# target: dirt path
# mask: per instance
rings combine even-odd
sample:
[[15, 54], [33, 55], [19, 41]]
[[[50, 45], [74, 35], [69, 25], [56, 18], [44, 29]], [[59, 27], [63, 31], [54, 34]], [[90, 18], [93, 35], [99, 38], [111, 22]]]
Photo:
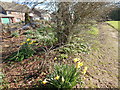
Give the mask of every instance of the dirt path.
[[100, 88], [118, 88], [118, 34], [117, 30], [116, 30], [109, 26], [105, 23], [101, 23], [103, 24], [99, 24], [98, 27], [100, 31], [99, 34], [99, 38], [100, 46], [99, 50], [95, 51], [90, 55], [85, 59], [87, 60], [85, 60], [88, 67], [89, 68], [85, 79], [85, 86], [83, 87]]

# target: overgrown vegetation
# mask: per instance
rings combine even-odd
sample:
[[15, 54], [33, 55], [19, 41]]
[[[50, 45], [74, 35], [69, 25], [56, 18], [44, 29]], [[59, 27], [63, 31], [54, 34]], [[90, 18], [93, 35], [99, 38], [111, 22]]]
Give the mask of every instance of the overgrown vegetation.
[[35, 52], [33, 48], [32, 48], [34, 44], [34, 42], [35, 42], [37, 41], [32, 41], [29, 39], [25, 40], [27, 41], [22, 42], [19, 50], [11, 55], [11, 56], [6, 59], [6, 60], [13, 61], [21, 61], [30, 57], [33, 56], [33, 55]]
[[[22, 40], [22, 43], [20, 43], [19, 47], [16, 52], [12, 53], [7, 59], [6, 57], [6, 61], [12, 62], [16, 61], [22, 65], [23, 70], [20, 71], [21, 73], [25, 72], [29, 72], [27, 71], [30, 67], [34, 67], [35, 70], [30, 72], [30, 75], [26, 75], [26, 73], [24, 73], [25, 75], [26, 82], [22, 82], [22, 83], [26, 83], [28, 80], [30, 84], [33, 80], [40, 81], [40, 82], [41, 83], [37, 84], [38, 88], [42, 83], [42, 87], [51, 88], [49, 87], [62, 88], [72, 88], [76, 86], [77, 85], [82, 86], [83, 82], [81, 77], [85, 75], [87, 70], [87, 67], [83, 67], [83, 59], [75, 58], [72, 60], [75, 55], [79, 57], [80, 53], [81, 55], [85, 55], [89, 54], [92, 50], [96, 48], [97, 41], [97, 37], [99, 33], [99, 30], [96, 23], [99, 18], [100, 20], [102, 16], [103, 18], [103, 12], [105, 16], [112, 9], [109, 7], [105, 7], [110, 3], [96, 2], [98, 3], [93, 2], [93, 3], [88, 2], [82, 3], [84, 2], [62, 2], [58, 3], [54, 3], [50, 4], [52, 5], [54, 4], [57, 9], [52, 13], [56, 13], [55, 14], [52, 18], [56, 20], [50, 21], [53, 23], [47, 23], [40, 26], [42, 27], [29, 30], [25, 31], [22, 35], [25, 36], [25, 40]], [[28, 16], [28, 12], [26, 15], [26, 23], [30, 22], [30, 18]], [[14, 37], [19, 37], [18, 33], [12, 33], [11, 35]], [[13, 82], [17, 83], [17, 80], [10, 81]], [[26, 62], [31, 65], [26, 66]], [[47, 69], [40, 68], [43, 67]], [[115, 26], [116, 28], [116, 23]], [[35, 84], [36, 85], [36, 81]]]
[[81, 68], [76, 67], [73, 65], [60, 65], [58, 64], [54, 66], [54, 70], [53, 73], [52, 73], [45, 78], [41, 83], [45, 85], [45, 84], [48, 84], [48, 86], [46, 85], [46, 87], [50, 88], [51, 87], [64, 89], [65, 88], [70, 89], [68, 88], [72, 88], [78, 84], [82, 85], [80, 84], [82, 84], [82, 80], [81, 80], [80, 76], [82, 73], [80, 72], [82, 72]]

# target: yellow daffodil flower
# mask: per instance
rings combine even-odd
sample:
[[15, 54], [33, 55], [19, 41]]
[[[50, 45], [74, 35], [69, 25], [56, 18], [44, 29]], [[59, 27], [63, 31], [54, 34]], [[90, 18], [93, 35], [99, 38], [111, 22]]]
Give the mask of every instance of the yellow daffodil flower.
[[85, 67], [82, 73], [85, 74], [88, 68], [89, 67]]
[[29, 44], [33, 44], [31, 41]]
[[76, 68], [80, 68], [80, 66], [77, 62], [76, 67]]
[[63, 76], [62, 78], [62, 82], [64, 82], [65, 81]]
[[76, 68], [81, 68], [79, 67], [83, 66], [83, 62], [79, 62], [76, 64]]
[[39, 43], [36, 43], [36, 45], [39, 45]]
[[33, 41], [32, 41], [28, 44], [33, 44]]
[[30, 41], [29, 37], [26, 41]]
[[27, 42], [24, 42], [20, 43], [20, 45], [22, 45], [26, 43]]
[[58, 59], [56, 58], [55, 56], [54, 60]]
[[42, 84], [46, 84], [48, 81], [46, 79], [42, 81]]
[[54, 79], [57, 80], [61, 77], [57, 75]]
[[81, 66], [83, 66], [83, 62], [80, 63], [80, 62], [77, 63]]
[[36, 41], [33, 41], [34, 44]]
[[75, 58], [73, 59], [74, 63], [78, 62], [80, 59], [79, 58]]

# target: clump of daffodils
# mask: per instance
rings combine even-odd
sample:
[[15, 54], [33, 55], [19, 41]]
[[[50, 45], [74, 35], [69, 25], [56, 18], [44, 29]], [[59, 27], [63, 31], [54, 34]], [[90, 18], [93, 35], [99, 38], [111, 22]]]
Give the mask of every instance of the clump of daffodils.
[[24, 45], [26, 43], [30, 44], [30, 45], [34, 43], [36, 43], [36, 41], [30, 41], [32, 40], [28, 38], [26, 41], [27, 42], [23, 42], [19, 44], [22, 45]]
[[[81, 63], [79, 58], [75, 58], [74, 57], [73, 62], [76, 63], [75, 65], [77, 69], [78, 69], [83, 66], [83, 62], [82, 61]], [[88, 67], [84, 67], [83, 71], [81, 72], [84, 74], [86, 74]]]

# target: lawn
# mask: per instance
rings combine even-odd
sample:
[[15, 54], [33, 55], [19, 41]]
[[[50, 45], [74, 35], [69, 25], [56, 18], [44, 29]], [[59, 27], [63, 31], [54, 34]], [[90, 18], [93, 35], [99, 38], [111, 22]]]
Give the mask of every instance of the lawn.
[[119, 24], [120, 26], [120, 21], [107, 21], [107, 23], [114, 27], [116, 29], [120, 31], [120, 28]]

